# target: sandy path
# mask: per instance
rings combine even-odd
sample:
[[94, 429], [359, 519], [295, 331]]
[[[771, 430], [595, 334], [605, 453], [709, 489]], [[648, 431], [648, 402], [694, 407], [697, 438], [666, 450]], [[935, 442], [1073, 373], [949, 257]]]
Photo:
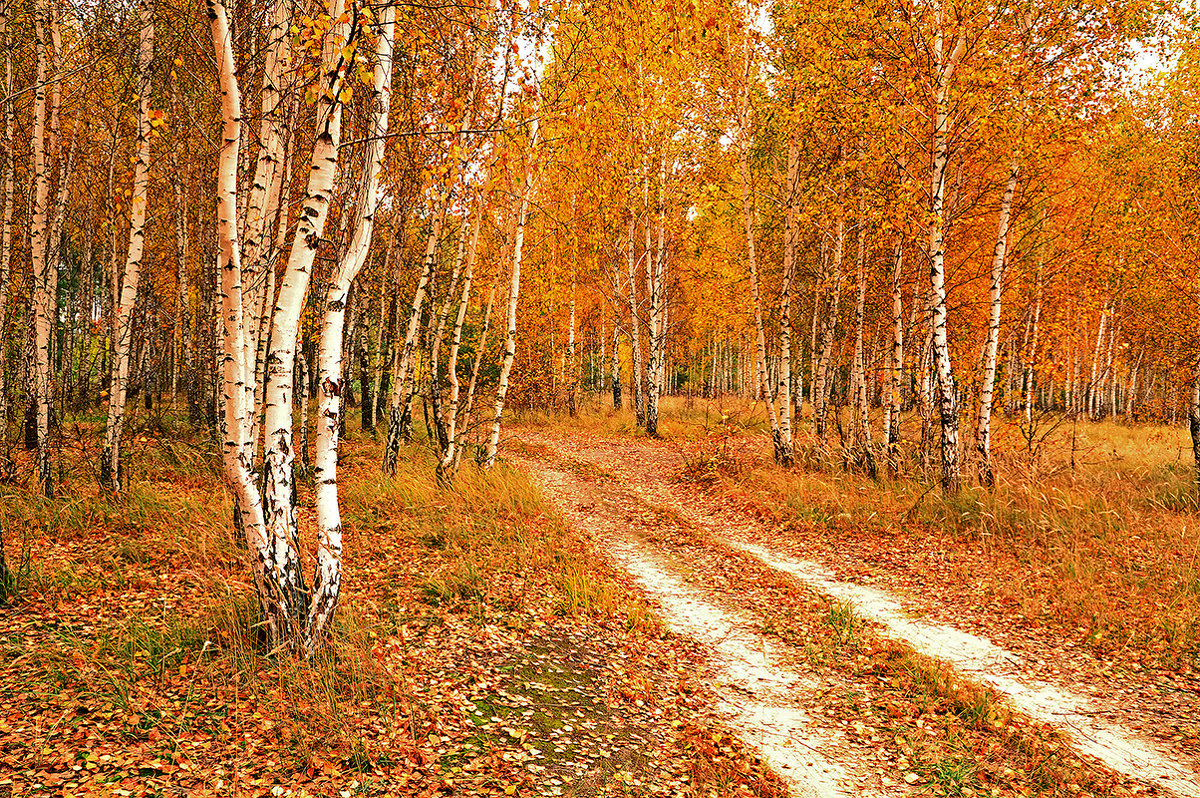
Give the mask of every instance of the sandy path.
[[[884, 635], [906, 642], [919, 652], [946, 661], [966, 677], [988, 685], [1008, 698], [1012, 706], [1026, 716], [1059, 729], [1080, 753], [1096, 759], [1115, 772], [1167, 790], [1185, 798], [1200, 798], [1200, 776], [1178, 753], [1119, 724], [1104, 720], [1105, 707], [1065, 686], [1026, 677], [1033, 669], [1021, 656], [979, 636], [946, 625], [917, 620], [906, 611], [900, 598], [877, 588], [838, 580], [829, 569], [815, 562], [798, 559], [773, 546], [763, 545], [767, 535], [761, 524], [746, 515], [712, 507], [711, 501], [698, 490], [672, 481], [673, 471], [656, 445], [633, 442], [597, 447], [541, 436], [528, 438], [619, 477], [622, 487], [652, 506], [664, 507], [733, 548], [831, 598], [851, 603], [860, 616], [880, 624]], [[576, 523], [589, 523], [587, 516], [571, 520]]]
[[656, 605], [663, 621], [672, 632], [695, 640], [707, 647], [720, 710], [726, 717], [730, 729], [761, 754], [764, 761], [785, 781], [792, 795], [819, 798], [904, 795], [895, 784], [889, 790], [872, 770], [874, 764], [857, 757], [839, 730], [820, 725], [801, 704], [802, 697], [817, 695], [821, 686], [792, 667], [798, 655], [784, 644], [757, 631], [751, 619], [722, 608], [710, 591], [685, 583], [666, 560], [648, 551], [631, 531], [626, 517], [583, 479], [534, 459], [512, 458], [537, 478], [548, 496], [570, 523], [589, 532], [595, 545], [616, 568], [625, 572]]

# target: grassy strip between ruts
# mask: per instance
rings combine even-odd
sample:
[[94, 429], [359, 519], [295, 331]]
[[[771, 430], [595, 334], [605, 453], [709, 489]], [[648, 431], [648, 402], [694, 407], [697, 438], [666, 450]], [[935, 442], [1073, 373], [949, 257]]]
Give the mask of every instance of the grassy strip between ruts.
[[[545, 510], [537, 491], [524, 476], [501, 466], [488, 474], [466, 466], [451, 491], [437, 488], [430, 455], [413, 447], [393, 477], [378, 474], [378, 447], [368, 439], [346, 441], [341, 464], [347, 560], [342, 608], [331, 644], [311, 662], [268, 656], [257, 639], [258, 608], [230, 522], [230, 507], [204, 444], [145, 434], [138, 443], [137, 473], [155, 473], [115, 499], [89, 487], [86, 454], [93, 442], [81, 431], [78, 459], [64, 458], [71, 495], [48, 501], [7, 487], [0, 517], [18, 580], [16, 599], [0, 616], [0, 784], [11, 782], [17, 795], [336, 794], [452, 795], [618, 794], [779, 795], [779, 783], [711, 715], [695, 649], [663, 635], [651, 611], [621, 588], [575, 534]], [[311, 510], [301, 511], [302, 529], [311, 521]]]

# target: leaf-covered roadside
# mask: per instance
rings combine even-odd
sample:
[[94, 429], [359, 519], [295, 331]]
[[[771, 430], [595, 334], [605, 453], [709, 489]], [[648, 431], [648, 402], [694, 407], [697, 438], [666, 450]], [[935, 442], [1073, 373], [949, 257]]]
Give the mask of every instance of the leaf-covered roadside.
[[[522, 429], [522, 452], [572, 479], [589, 513], [614, 513], [641, 541], [646, 551], [672, 561], [693, 585], [703, 586], [711, 600], [759, 621], [762, 632], [791, 646], [801, 667], [822, 685], [812, 696], [796, 696], [805, 712], [827, 728], [844, 732], [848, 743], [838, 754], [871, 762], [868, 778], [888, 789], [903, 789], [926, 795], [1110, 795], [1159, 794], [1160, 787], [1117, 772], [1075, 750], [1059, 729], [1019, 714], [1002, 696], [914, 649], [856, 614], [854, 608], [817, 593], [727, 544], [739, 513], [716, 487], [712, 496], [679, 479], [679, 453], [672, 445], [576, 435], [568, 439]], [[1154, 715], [1130, 712], [1128, 725], [1142, 732], [1157, 732]], [[1189, 741], [1177, 737], [1171, 740], [1190, 753]], [[771, 527], [764, 527], [761, 534], [778, 544]], [[966, 604], [958, 609], [965, 614], [974, 608]], [[703, 519], [688, 514], [694, 507]]]
[[52, 502], [8, 492], [3, 513], [7, 538], [29, 555], [16, 602], [0, 612], [0, 784], [10, 782], [16, 795], [469, 795], [605, 794], [776, 795], [775, 779], [725, 732], [709, 710], [696, 650], [661, 634], [652, 614], [624, 591], [570, 530], [545, 512], [538, 493], [523, 476], [504, 468], [487, 475], [465, 470], [453, 491], [438, 491], [429, 456], [414, 448], [392, 479], [377, 476], [375, 445], [352, 441], [343, 457], [348, 562], [345, 603], [332, 644], [313, 661], [303, 662], [263, 650], [253, 589], [229, 524], [229, 507], [213, 473], [162, 456], [161, 482], [137, 484], [121, 501], [90, 493]]

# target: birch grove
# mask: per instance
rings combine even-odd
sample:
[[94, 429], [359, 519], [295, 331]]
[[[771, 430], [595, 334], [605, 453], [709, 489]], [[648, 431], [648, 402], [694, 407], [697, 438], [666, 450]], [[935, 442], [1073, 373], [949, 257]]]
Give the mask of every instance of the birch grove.
[[1040, 468], [1070, 428], [1075, 463], [1088, 429], [1189, 422], [1200, 440], [1200, 377], [1194, 291], [1197, 224], [1196, 43], [1184, 36], [1175, 60], [1136, 93], [1125, 78], [1131, 44], [1161, 23], [1147, 4], [988, 9], [932, 0], [911, 6], [712, 3], [658, 10], [610, 3], [408, 7], [348, 0], [312, 5], [287, 0], [205, 1], [203, 14], [149, 2], [110, 7], [35, 0], [0, 6], [5, 51], [0, 205], [0, 481], [62, 502], [87, 480], [122, 514], [158, 472], [185, 462], [199, 475], [219, 458], [234, 508], [225, 532], [243, 548], [261, 610], [267, 650], [312, 655], [337, 631], [345, 551], [337, 480], [365, 463], [387, 487], [427, 464], [440, 490], [453, 491], [481, 467], [500, 480], [511, 437], [543, 424], [697, 443], [697, 475], [716, 480], [746, 462], [862, 479], [865, 491], [902, 481], [950, 495], [965, 487], [1000, 491], [1014, 472]]

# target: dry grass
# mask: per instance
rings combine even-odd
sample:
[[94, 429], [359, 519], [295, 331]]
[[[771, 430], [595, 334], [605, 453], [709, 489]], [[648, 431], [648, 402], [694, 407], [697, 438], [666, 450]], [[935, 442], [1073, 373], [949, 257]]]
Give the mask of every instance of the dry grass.
[[[953, 578], [981, 585], [982, 596], [1037, 624], [1056, 626], [1100, 654], [1120, 652], [1159, 666], [1196, 668], [1200, 657], [1200, 536], [1195, 535], [1197, 500], [1187, 431], [1155, 425], [1046, 421], [1033, 444], [1015, 421], [999, 418], [994, 433], [997, 485], [990, 490], [969, 483], [975, 464], [967, 462], [968, 483], [958, 495], [946, 496], [936, 486], [936, 472], [925, 476], [915, 459], [904, 460], [901, 477], [873, 480], [844, 463], [835, 446], [833, 455], [819, 455], [806, 423], [796, 433], [801, 466], [785, 472], [772, 463], [766, 445], [732, 447], [721, 438], [711, 438], [692, 459], [691, 475], [718, 484], [796, 539], [833, 549], [857, 546], [864, 551], [884, 540], [889, 548], [902, 538], [941, 550]], [[919, 419], [904, 418], [906, 436], [918, 434]], [[934, 582], [946, 576], [928, 574]]]
[[[528, 694], [524, 706], [510, 707], [527, 678], [540, 683], [567, 673], [595, 700], [600, 723], [616, 704], [626, 726], [599, 725], [610, 737], [567, 744], [560, 717], [544, 754], [552, 758], [604, 750], [613, 755], [591, 769], [605, 784], [575, 794], [605, 794], [625, 788], [610, 772], [619, 766], [644, 779], [666, 767], [682, 772], [693, 755], [685, 734], [619, 691], [634, 679], [667, 701], [674, 671], [658, 673], [659, 658], [673, 650], [652, 610], [618, 585], [614, 574], [588, 551], [585, 539], [550, 512], [533, 482], [503, 464], [486, 473], [467, 462], [451, 489], [439, 487], [428, 450], [417, 443], [404, 452], [394, 476], [380, 476], [378, 444], [355, 430], [344, 444], [340, 471], [346, 552], [342, 600], [330, 642], [316, 658], [300, 660], [268, 653], [260, 632], [260, 613], [210, 442], [172, 423], [135, 431], [128, 452], [128, 491], [116, 497], [94, 486], [98, 426], [92, 420], [67, 427], [55, 465], [64, 487], [54, 499], [39, 498], [19, 484], [0, 488], [0, 522], [16, 577], [14, 601], [0, 615], [0, 781], [83, 794], [124, 789], [130, 794], [227, 794], [236, 783], [244, 795], [269, 794], [271, 786], [306, 787], [314, 794], [418, 794], [452, 780], [465, 791], [501, 795], [516, 784], [524, 795], [537, 787], [517, 756], [533, 731], [507, 732], [562, 715], [561, 696]], [[468, 717], [462, 698], [474, 694], [502, 720]], [[301, 530], [311, 524], [311, 484], [299, 483]], [[720, 728], [698, 705], [687, 711], [708, 737]], [[30, 477], [28, 456], [14, 450], [17, 483]], [[580, 665], [580, 639], [588, 641], [588, 667]], [[653, 736], [658, 747], [631, 755]], [[592, 734], [575, 723], [575, 736]]]

